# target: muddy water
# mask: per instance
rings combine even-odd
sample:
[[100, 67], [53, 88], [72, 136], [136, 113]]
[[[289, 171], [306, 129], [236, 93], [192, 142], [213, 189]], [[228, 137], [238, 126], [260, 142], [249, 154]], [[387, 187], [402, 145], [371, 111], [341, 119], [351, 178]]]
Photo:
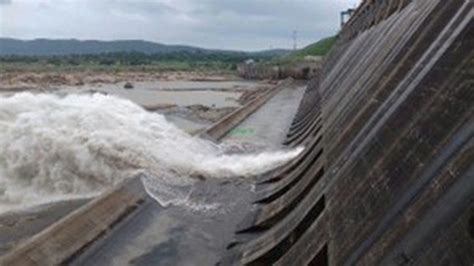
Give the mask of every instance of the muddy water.
[[[262, 84], [250, 81], [150, 81], [148, 82], [139, 82], [133, 83], [133, 89], [124, 89], [125, 83], [107, 84], [88, 84], [81, 86], [64, 86], [33, 89], [25, 87], [25, 90], [35, 93], [40, 93], [51, 92], [63, 94], [99, 92], [113, 95], [128, 99], [148, 109], [153, 109], [168, 105], [186, 106], [193, 105], [203, 105], [216, 108], [231, 107], [237, 107], [241, 105], [237, 102], [243, 91], [254, 89]], [[0, 96], [9, 96], [22, 91], [22, 90], [13, 91], [0, 89]]]
[[202, 122], [200, 123], [187, 119], [184, 118], [180, 116], [172, 114], [168, 114], [170, 115], [165, 115], [165, 116], [167, 120], [175, 125], [182, 130], [188, 133], [193, 134], [194, 134], [212, 125], [210, 124], [212, 123], [206, 123]]
[[157, 81], [153, 82], [143, 82], [133, 83], [133, 89], [124, 89], [125, 83], [110, 84], [88, 85], [77, 87], [66, 86], [61, 88], [60, 93], [83, 92], [99, 92], [114, 95], [131, 100], [147, 109], [154, 109], [168, 105], [186, 106], [195, 105], [203, 105], [216, 108], [231, 107], [239, 107], [240, 105], [237, 101], [242, 93], [241, 91], [254, 89], [258, 84], [254, 82], [240, 81], [216, 82], [209, 82], [205, 81], [201, 82], [183, 81]]
[[237, 92], [227, 92], [207, 90], [205, 91], [188, 91], [184, 90], [180, 91], [146, 90], [140, 89], [135, 89], [131, 90], [108, 88], [97, 88], [96, 90], [128, 99], [142, 106], [147, 109], [155, 109], [161, 106], [174, 104], [180, 106], [198, 105], [199, 104], [217, 108], [230, 107], [237, 107], [241, 105], [237, 101], [241, 94]]
[[[149, 82], [141, 82], [133, 83], [134, 87], [135, 88], [143, 90], [229, 90], [233, 90], [237, 89], [242, 90], [251, 89], [257, 84], [252, 81], [151, 81]], [[124, 83], [116, 83], [118, 84], [107, 85], [107, 87], [123, 88]]]

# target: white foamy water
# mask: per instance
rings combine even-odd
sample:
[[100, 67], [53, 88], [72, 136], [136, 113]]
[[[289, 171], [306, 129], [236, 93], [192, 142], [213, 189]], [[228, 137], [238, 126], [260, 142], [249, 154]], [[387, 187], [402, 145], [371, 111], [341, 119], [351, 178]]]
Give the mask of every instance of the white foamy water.
[[274, 168], [295, 157], [303, 149], [268, 153], [240, 155], [226, 155], [224, 148], [211, 142], [188, 135], [167, 121], [162, 115], [147, 112], [130, 101], [100, 94], [90, 95], [70, 95], [63, 98], [48, 94], [35, 95], [28, 93], [22, 93], [6, 98], [0, 98], [0, 211], [2, 211], [60, 200], [93, 196], [140, 172], [144, 172], [149, 176], [143, 180], [152, 196], [163, 204], [185, 201], [188, 189], [196, 180], [193, 176], [212, 178], [247, 176], [258, 174]]

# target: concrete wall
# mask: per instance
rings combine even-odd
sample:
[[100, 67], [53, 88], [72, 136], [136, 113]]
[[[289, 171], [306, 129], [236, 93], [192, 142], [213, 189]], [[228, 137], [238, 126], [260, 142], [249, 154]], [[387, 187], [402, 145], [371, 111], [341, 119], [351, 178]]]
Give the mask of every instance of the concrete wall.
[[291, 146], [306, 145], [306, 151], [285, 168], [261, 177], [256, 189], [260, 193], [255, 202], [256, 212], [245, 219], [236, 237], [236, 242], [223, 261], [228, 263], [254, 265], [474, 265], [474, 259], [474, 21], [474, 1], [467, 0], [366, 0], [344, 27], [319, 76], [312, 80], [288, 135], [287, 144]]
[[468, 219], [473, 216], [474, 198], [474, 160], [472, 136], [474, 132], [473, 108], [474, 104], [473, 85], [473, 2], [460, 0], [450, 1], [434, 1], [367, 1], [343, 31], [324, 71], [324, 77], [317, 86], [321, 95], [324, 118], [324, 143], [327, 166], [327, 179], [331, 181], [326, 189], [327, 205], [329, 263], [336, 265], [349, 264], [372, 265], [472, 265], [474, 261], [474, 240], [469, 233]]
[[309, 79], [313, 78], [316, 73], [321, 69], [321, 63], [313, 61], [306, 61], [308, 62], [303, 62], [287, 64], [283, 65], [265, 65], [253, 63], [249, 64], [245, 64], [245, 63], [238, 65], [238, 72], [240, 76], [246, 79], [283, 79], [290, 78], [299, 79]]

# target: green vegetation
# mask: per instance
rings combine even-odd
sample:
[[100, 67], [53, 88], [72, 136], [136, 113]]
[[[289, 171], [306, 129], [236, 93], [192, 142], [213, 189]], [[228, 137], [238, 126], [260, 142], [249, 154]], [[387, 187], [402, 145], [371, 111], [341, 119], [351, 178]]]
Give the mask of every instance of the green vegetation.
[[[24, 56], [16, 55], [0, 56], [0, 71], [14, 71], [19, 70], [42, 71], [56, 71], [79, 70], [87, 69], [90, 70], [104, 70], [108, 71], [121, 70], [160, 71], [230, 71], [236, 70], [237, 64], [242, 62], [251, 56], [247, 53], [231, 52], [206, 52], [196, 51], [192, 52], [184, 51], [178, 52], [150, 54], [139, 52], [120, 52], [96, 54], [72, 55], [42, 56]], [[252, 56], [258, 61], [267, 60], [274, 57], [266, 55]]]
[[268, 60], [264, 60], [263, 63], [265, 65], [292, 65], [297, 64], [302, 61], [303, 61], [306, 56], [325, 56], [330, 50], [334, 44], [336, 40], [336, 36], [326, 38], [322, 39], [315, 43], [307, 46], [301, 49], [288, 54], [288, 55], [283, 56]]
[[298, 58], [303, 58], [306, 56], [322, 56], [326, 55], [334, 44], [336, 40], [336, 36], [332, 36], [321, 40], [302, 49], [294, 52], [289, 55], [289, 57]]
[[[285, 50], [273, 50], [253, 53], [229, 51], [209, 50], [194, 48], [172, 48], [176, 50], [163, 52], [147, 53], [142, 51], [120, 52], [111, 52], [84, 54], [38, 55], [21, 54], [11, 55], [0, 55], [0, 72], [19, 71], [44, 72], [53, 71], [81, 71], [85, 70], [110, 72], [119, 71], [182, 71], [221, 72], [231, 72], [237, 70], [237, 65], [250, 58], [262, 65], [291, 65], [300, 62], [307, 56], [324, 56], [335, 42], [336, 37], [330, 37], [321, 40], [300, 50], [288, 54]], [[164, 48], [156, 44], [150, 44], [158, 50]], [[45, 47], [51, 50], [50, 43], [55, 41], [49, 41]], [[63, 46], [67, 47], [68, 41]], [[31, 45], [32, 49], [37, 46]]]

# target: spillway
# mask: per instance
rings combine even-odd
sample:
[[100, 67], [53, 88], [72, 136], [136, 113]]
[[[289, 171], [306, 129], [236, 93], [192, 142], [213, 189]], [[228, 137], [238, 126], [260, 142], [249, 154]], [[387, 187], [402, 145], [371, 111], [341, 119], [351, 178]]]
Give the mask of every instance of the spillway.
[[[222, 183], [202, 182], [196, 189], [196, 196], [215, 191], [214, 201], [229, 206], [221, 215], [180, 216], [179, 210], [164, 210], [151, 201], [138, 179], [125, 182], [109, 194], [95, 200], [2, 257], [2, 262], [9, 265], [74, 264], [78, 265], [134, 263], [140, 265], [209, 265], [474, 265], [474, 97], [473, 87], [474, 65], [474, 2], [470, 0], [368, 0], [363, 2], [338, 35], [336, 44], [326, 58], [322, 71], [308, 83], [302, 96], [285, 90], [294, 85], [286, 83], [226, 118], [200, 136], [216, 140], [229, 137], [229, 132], [239, 124], [253, 132], [263, 132], [259, 126], [276, 131], [283, 129], [269, 127], [262, 119], [274, 120], [287, 132], [281, 145], [288, 148], [305, 147], [303, 151], [287, 164], [250, 179]], [[281, 121], [273, 117], [284, 106], [296, 113]], [[172, 227], [178, 218], [183, 216], [181, 228]], [[295, 99], [301, 99], [298, 108], [289, 108], [295, 105]], [[293, 95], [285, 100], [284, 93]]]

